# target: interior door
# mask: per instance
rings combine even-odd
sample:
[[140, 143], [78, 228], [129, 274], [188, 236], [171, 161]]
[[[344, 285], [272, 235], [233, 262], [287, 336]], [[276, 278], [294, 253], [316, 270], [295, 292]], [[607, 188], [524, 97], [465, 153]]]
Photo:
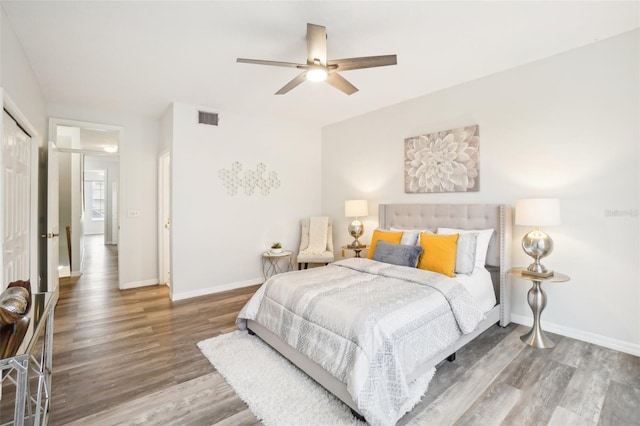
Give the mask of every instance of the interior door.
[[118, 192], [118, 182], [113, 182], [112, 185], [111, 208], [111, 244], [116, 245], [118, 244], [119, 232], [119, 224], [118, 219], [119, 215]]
[[30, 273], [30, 244], [31, 212], [30, 208], [31, 198], [31, 138], [21, 129], [13, 118], [3, 111], [2, 157], [2, 221], [2, 270], [3, 276], [2, 289], [11, 282], [19, 280], [28, 280]]
[[166, 153], [160, 157], [159, 166], [159, 221], [160, 225], [159, 246], [159, 263], [160, 269], [159, 273], [161, 284], [171, 285], [170, 256], [171, 239], [170, 202], [170, 154]]
[[58, 287], [59, 273], [58, 267], [59, 261], [59, 172], [58, 151], [55, 143], [50, 141], [48, 144], [48, 183], [47, 206], [47, 234], [42, 237], [47, 238], [47, 287], [48, 291], [53, 291]]

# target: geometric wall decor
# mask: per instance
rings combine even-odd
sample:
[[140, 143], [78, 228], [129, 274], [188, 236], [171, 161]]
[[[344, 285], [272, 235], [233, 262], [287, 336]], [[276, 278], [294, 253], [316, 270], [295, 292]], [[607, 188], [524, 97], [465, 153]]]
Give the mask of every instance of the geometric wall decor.
[[474, 125], [460, 128], [422, 135], [405, 139], [404, 144], [404, 171], [405, 193], [434, 193], [479, 191], [479, 125]]
[[243, 172], [243, 165], [237, 161], [232, 163], [231, 170], [223, 169], [219, 170], [218, 175], [227, 189], [227, 193], [232, 196], [237, 194], [239, 189], [244, 188], [245, 195], [252, 195], [258, 187], [263, 195], [268, 195], [273, 187], [274, 190], [280, 186], [280, 181], [276, 172], [272, 171], [266, 177], [262, 175], [266, 172], [266, 165], [262, 163], [258, 163], [255, 170], [247, 170]]

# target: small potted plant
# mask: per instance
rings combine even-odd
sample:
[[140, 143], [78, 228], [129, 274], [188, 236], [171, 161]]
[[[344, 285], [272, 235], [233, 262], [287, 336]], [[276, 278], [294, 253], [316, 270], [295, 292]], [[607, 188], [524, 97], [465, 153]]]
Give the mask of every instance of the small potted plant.
[[270, 250], [271, 253], [276, 254], [282, 253], [282, 248], [281, 243], [276, 241], [271, 245]]

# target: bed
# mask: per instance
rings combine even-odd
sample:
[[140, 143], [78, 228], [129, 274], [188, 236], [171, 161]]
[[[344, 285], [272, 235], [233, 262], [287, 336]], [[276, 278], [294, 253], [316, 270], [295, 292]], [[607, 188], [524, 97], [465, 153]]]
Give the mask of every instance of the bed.
[[[361, 369], [355, 356], [343, 354], [343, 345], [331, 343], [328, 347], [353, 371], [334, 368], [315, 355], [315, 351], [329, 351], [309, 344], [305, 346], [295, 343], [303, 333], [313, 337], [320, 330], [327, 334], [335, 334], [331, 327], [341, 328], [349, 314], [332, 312], [332, 304], [341, 303], [351, 297], [355, 306], [360, 298], [388, 296], [388, 288], [397, 288], [399, 293], [406, 291], [407, 304], [416, 297], [415, 292], [429, 291], [449, 302], [451, 314], [443, 315], [439, 308], [434, 308], [437, 314], [415, 313], [415, 318], [403, 313], [401, 319], [412, 326], [426, 316], [441, 328], [451, 328], [452, 320], [458, 329], [458, 334], [452, 337], [429, 326], [415, 325], [416, 335], [421, 335], [421, 344], [427, 337], [439, 343], [426, 357], [418, 359], [405, 342], [400, 349], [392, 351], [413, 356], [406, 371], [399, 380], [403, 386], [391, 384], [393, 391], [415, 381], [445, 359], [453, 360], [458, 350], [497, 322], [504, 327], [510, 322], [509, 293], [506, 276], [509, 267], [510, 211], [509, 206], [489, 204], [380, 204], [379, 209], [379, 228], [389, 230], [436, 230], [443, 228], [462, 230], [480, 230], [493, 229], [489, 241], [483, 273], [487, 275], [493, 291], [491, 305], [480, 308], [479, 303], [463, 315], [460, 306], [469, 305], [468, 299], [476, 299], [476, 295], [459, 291], [460, 281], [431, 273], [417, 288], [413, 284], [424, 279], [420, 271], [411, 268], [392, 266], [364, 259], [347, 259], [326, 267], [294, 272], [271, 278], [282, 282], [280, 293], [283, 298], [295, 298], [305, 311], [297, 316], [286, 308], [279, 307], [281, 316], [288, 319], [277, 324], [256, 313], [273, 301], [264, 302], [260, 294], [266, 285], [262, 287], [240, 313], [237, 322], [239, 329], [247, 329], [261, 338], [351, 408], [354, 412], [373, 424], [393, 424], [399, 418], [385, 417], [388, 408], [375, 410], [378, 400], [367, 401], [363, 398], [354, 398], [352, 394], [361, 395], [354, 388], [367, 390], [366, 394], [384, 394], [375, 382], [385, 378], [375, 377], [366, 383], [374, 382], [372, 386], [357, 384]], [[352, 282], [359, 279], [378, 284], [378, 279], [392, 281], [376, 288], [374, 296], [339, 295], [339, 300], [315, 306], [317, 294], [332, 294], [333, 290], [291, 287], [291, 283], [320, 283], [321, 288], [324, 279], [328, 282]], [[325, 321], [332, 324], [327, 331], [321, 326], [306, 322], [307, 311], [314, 311]], [[371, 341], [380, 340], [375, 336], [353, 344], [357, 347], [369, 346]], [[381, 362], [397, 371], [393, 357], [386, 356]], [[277, 295], [276, 283], [269, 283], [272, 293]], [[314, 307], [306, 309], [305, 296]], [[297, 330], [295, 336], [287, 335], [289, 329]], [[298, 324], [301, 316], [305, 316], [304, 324]], [[351, 336], [343, 339], [350, 345]], [[383, 304], [380, 298], [374, 303]], [[345, 283], [344, 288], [353, 288]], [[382, 375], [393, 375], [384, 371]], [[392, 394], [389, 399], [398, 398]]]

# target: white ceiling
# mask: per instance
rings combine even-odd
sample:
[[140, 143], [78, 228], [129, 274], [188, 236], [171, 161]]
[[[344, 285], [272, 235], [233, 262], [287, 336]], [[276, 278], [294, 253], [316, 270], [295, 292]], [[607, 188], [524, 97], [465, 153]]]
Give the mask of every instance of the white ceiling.
[[[640, 27], [639, 2], [519, 2], [306, 2], [184, 1], [162, 2], [136, 1], [113, 2], [5, 1], [1, 3], [26, 53], [48, 102], [74, 106], [158, 117], [173, 100], [210, 107], [215, 111], [247, 114], [301, 121], [319, 127], [604, 39]], [[306, 56], [306, 22], [327, 26], [329, 59], [388, 54], [398, 54], [398, 66], [347, 71], [341, 74], [361, 90], [349, 97], [326, 84], [306, 82], [282, 97], [273, 94], [298, 73], [295, 69], [235, 63], [237, 57], [304, 63]]]

